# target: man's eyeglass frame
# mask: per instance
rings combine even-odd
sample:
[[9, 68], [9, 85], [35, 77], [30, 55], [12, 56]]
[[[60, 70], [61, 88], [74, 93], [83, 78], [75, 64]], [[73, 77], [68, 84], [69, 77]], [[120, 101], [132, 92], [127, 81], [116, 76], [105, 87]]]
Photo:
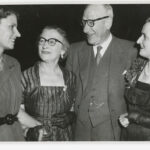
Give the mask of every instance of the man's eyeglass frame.
[[[56, 42], [58, 42], [62, 44], [63, 46], [63, 43], [57, 39], [53, 38], [45, 39], [44, 37], [40, 37], [39, 40], [39, 44], [43, 45], [47, 42], [49, 46], [55, 46], [56, 44]], [[50, 44], [50, 40], [54, 40], [55, 41], [54, 44]], [[41, 39], [44, 40], [43, 43], [40, 41]]]
[[110, 16], [103, 16], [105, 17], [101, 17], [96, 19], [91, 20], [93, 19], [85, 20], [83, 18], [82, 23], [83, 28], [86, 24], [86, 22], [89, 27], [93, 27], [94, 26], [96, 21], [102, 20], [109, 17]]

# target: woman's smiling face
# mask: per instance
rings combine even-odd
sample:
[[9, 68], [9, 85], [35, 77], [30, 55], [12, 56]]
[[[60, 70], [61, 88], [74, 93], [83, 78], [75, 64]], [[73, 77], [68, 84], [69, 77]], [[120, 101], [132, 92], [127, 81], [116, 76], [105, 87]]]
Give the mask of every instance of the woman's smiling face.
[[17, 17], [13, 14], [10, 15], [5, 18], [2, 18], [0, 21], [0, 49], [4, 50], [5, 49], [13, 49], [14, 47], [15, 42], [16, 38], [21, 36], [21, 35], [18, 30], [17, 27]]
[[140, 55], [146, 58], [150, 59], [150, 22], [146, 22], [148, 23], [145, 23], [143, 27], [141, 32], [141, 36], [138, 38], [137, 43], [138, 44], [140, 45]]
[[56, 61], [56, 60], [58, 61], [60, 57], [61, 53], [63, 53], [63, 37], [59, 34], [57, 30], [53, 29], [44, 29], [41, 34], [40, 37], [38, 44], [38, 51], [40, 58], [44, 61]]

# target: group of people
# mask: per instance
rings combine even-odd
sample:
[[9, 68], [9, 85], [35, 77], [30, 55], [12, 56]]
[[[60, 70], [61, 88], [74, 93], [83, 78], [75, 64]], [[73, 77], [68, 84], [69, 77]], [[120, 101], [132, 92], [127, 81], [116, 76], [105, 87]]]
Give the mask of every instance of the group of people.
[[[150, 19], [147, 19], [144, 25], [140, 36], [136, 43], [140, 45], [139, 53], [133, 42], [117, 38], [110, 32], [113, 21], [113, 10], [111, 5], [107, 4], [90, 4], [85, 7], [82, 19], [83, 32], [86, 34], [86, 40], [81, 42], [70, 44], [68, 43], [66, 32], [57, 26], [45, 26], [42, 30], [38, 38], [37, 47], [38, 49], [39, 61], [29, 68], [21, 73], [20, 66], [16, 59], [4, 54], [4, 50], [10, 50], [14, 48], [16, 38], [21, 36], [17, 28], [17, 21], [18, 15], [16, 12], [6, 8], [0, 8], [0, 84], [1, 88], [0, 95], [0, 141], [118, 141], [122, 140], [125, 141], [150, 140], [150, 61]], [[62, 67], [60, 63], [60, 59], [64, 59], [67, 55], [66, 67]]]

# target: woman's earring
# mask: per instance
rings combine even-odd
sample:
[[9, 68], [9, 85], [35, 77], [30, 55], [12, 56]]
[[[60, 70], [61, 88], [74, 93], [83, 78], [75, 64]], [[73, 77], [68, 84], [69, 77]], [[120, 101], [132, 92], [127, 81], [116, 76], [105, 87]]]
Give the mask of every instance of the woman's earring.
[[63, 59], [64, 58], [64, 54], [61, 54], [61, 58]]

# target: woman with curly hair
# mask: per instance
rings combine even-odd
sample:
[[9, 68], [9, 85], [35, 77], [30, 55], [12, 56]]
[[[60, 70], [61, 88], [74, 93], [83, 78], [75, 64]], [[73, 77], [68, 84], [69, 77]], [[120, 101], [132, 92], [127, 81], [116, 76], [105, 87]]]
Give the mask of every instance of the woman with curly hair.
[[69, 47], [69, 43], [66, 37], [66, 32], [59, 27], [55, 26], [45, 26], [42, 30], [37, 43], [40, 60], [33, 65], [22, 73], [22, 82], [24, 102], [25, 109], [26, 113], [33, 119], [27, 119], [27, 115], [21, 120], [26, 119], [25, 123], [26, 125], [26, 141], [37, 141], [39, 140], [44, 141], [67, 141], [72, 140], [73, 136], [72, 128], [72, 124], [75, 120], [75, 115], [73, 109], [75, 98], [75, 75], [71, 72], [62, 67], [59, 62], [60, 58], [63, 58], [66, 54]]
[[119, 119], [122, 126], [124, 127], [122, 131], [122, 140], [133, 141], [149, 141], [150, 139], [150, 18], [148, 18], [145, 23], [142, 30], [141, 35], [137, 41], [137, 44], [141, 45], [140, 46], [140, 57], [135, 60], [129, 70], [125, 73], [125, 78], [127, 82], [125, 90], [125, 96], [128, 107], [128, 113], [124, 114], [121, 115]]

